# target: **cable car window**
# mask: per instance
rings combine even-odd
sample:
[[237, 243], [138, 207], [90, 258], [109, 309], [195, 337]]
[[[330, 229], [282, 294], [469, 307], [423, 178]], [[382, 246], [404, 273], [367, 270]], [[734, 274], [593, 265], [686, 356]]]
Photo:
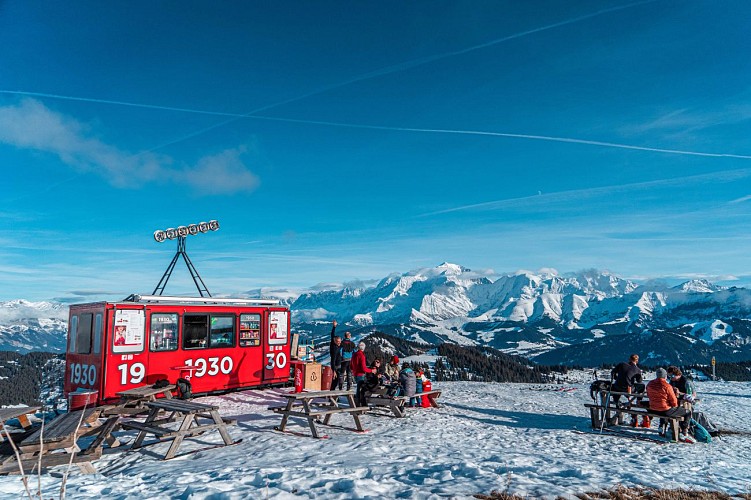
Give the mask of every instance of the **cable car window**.
[[101, 351], [101, 347], [103, 319], [102, 313], [97, 313], [95, 317], [95, 323], [93, 335], [94, 335], [94, 353], [98, 355]]
[[70, 318], [69, 333], [68, 331], [69, 339], [69, 345], [68, 352], [75, 353], [76, 345], [77, 328], [78, 322], [78, 315], [74, 315]]
[[92, 326], [93, 314], [91, 313], [80, 314], [80, 317], [76, 334], [76, 353], [81, 354], [91, 354], [92, 336]]
[[150, 336], [150, 349], [153, 352], [166, 351], [173, 351], [177, 349], [178, 345], [178, 315], [174, 313], [154, 313], [151, 315]]
[[239, 342], [241, 347], [260, 346], [261, 340], [260, 332], [261, 316], [260, 314], [240, 314], [240, 338]]
[[208, 343], [208, 315], [185, 315], [183, 319], [183, 349], [191, 349], [206, 348]]
[[234, 347], [235, 330], [234, 326], [235, 320], [234, 316], [211, 316], [210, 331], [210, 347]]

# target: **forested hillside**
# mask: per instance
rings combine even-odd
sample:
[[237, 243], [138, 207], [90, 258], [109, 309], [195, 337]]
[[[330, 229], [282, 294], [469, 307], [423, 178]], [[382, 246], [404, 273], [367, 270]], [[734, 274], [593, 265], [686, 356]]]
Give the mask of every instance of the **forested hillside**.
[[34, 352], [23, 354], [7, 351], [0, 351], [0, 406], [24, 404], [30, 405], [39, 403], [44, 379], [49, 379], [49, 360], [63, 360], [64, 356], [52, 353]]
[[[484, 347], [469, 347], [452, 344], [431, 345], [413, 342], [377, 331], [366, 338], [366, 356], [369, 362], [377, 358], [387, 361], [395, 354], [401, 358], [429, 353], [437, 356], [432, 373], [426, 376], [436, 381], [456, 381], [463, 380], [489, 382], [509, 382], [542, 383], [550, 381], [552, 369], [546, 366], [537, 365], [521, 357], [507, 355], [495, 349]], [[427, 369], [427, 363], [417, 362], [417, 366]]]

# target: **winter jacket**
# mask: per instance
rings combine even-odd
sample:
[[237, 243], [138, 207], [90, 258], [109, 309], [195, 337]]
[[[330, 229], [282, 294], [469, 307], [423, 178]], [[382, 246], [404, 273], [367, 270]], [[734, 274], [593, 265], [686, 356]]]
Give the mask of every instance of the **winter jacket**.
[[342, 342], [341, 346], [342, 354], [343, 361], [350, 361], [352, 358], [354, 353], [357, 349], [357, 347], [353, 341], [345, 338]]
[[399, 376], [399, 380], [402, 390], [402, 395], [404, 396], [413, 397], [416, 391], [416, 376], [411, 368], [406, 368], [401, 371]]
[[367, 363], [366, 358], [364, 351], [358, 350], [353, 354], [351, 361], [351, 367], [352, 373], [354, 377], [363, 376], [368, 373], [372, 373], [372, 369], [367, 367]]
[[633, 387], [637, 383], [641, 383], [643, 382], [641, 370], [637, 365], [629, 362], [621, 362], [611, 372], [611, 376], [614, 380], [612, 385], [612, 389], [621, 392], [626, 392], [629, 387]]
[[648, 382], [646, 389], [649, 399], [649, 406], [650, 410], [665, 411], [678, 406], [678, 402], [672, 387], [664, 378], [658, 378]]
[[675, 388], [682, 394], [686, 394], [691, 396], [695, 396], [695, 390], [692, 383], [683, 375], [677, 380], [673, 380], [670, 382], [671, 386]]
[[341, 345], [336, 345], [335, 340], [335, 334], [336, 326], [332, 326], [331, 334], [330, 349], [330, 363], [333, 370], [338, 370], [342, 362], [342, 354]]
[[399, 379], [399, 370], [398, 365], [393, 364], [389, 362], [386, 364], [384, 372], [387, 377], [388, 377], [390, 381], [395, 382]]

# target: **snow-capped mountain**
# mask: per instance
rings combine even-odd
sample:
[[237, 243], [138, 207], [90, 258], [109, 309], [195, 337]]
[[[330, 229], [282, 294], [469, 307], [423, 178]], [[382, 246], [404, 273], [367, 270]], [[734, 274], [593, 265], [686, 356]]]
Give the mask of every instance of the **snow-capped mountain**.
[[[519, 272], [492, 279], [455, 264], [445, 263], [438, 266], [389, 276], [374, 286], [303, 294], [292, 304], [296, 320], [302, 323], [334, 319], [368, 331], [376, 329], [427, 341], [488, 345], [510, 353], [531, 356], [548, 363], [595, 364], [620, 360], [626, 347], [643, 352], [642, 359], [646, 363], [667, 360], [690, 362], [707, 361], [715, 353], [726, 359], [748, 359], [751, 354], [751, 292], [743, 288], [726, 289], [703, 280], [693, 280], [674, 287], [640, 285], [607, 272], [592, 270], [563, 275], [551, 270], [540, 272]], [[637, 336], [646, 330], [658, 336]]]
[[[593, 270], [564, 274], [549, 269], [537, 272], [522, 271], [501, 276], [488, 272], [476, 272], [456, 264], [444, 263], [439, 266], [392, 274], [374, 283], [359, 283], [336, 288], [328, 285], [302, 293], [286, 289], [261, 289], [248, 291], [243, 296], [277, 298], [292, 307], [294, 329], [326, 337], [332, 318], [357, 334], [377, 330], [414, 340], [432, 343], [451, 342], [464, 345], [487, 345], [511, 354], [520, 354], [548, 364], [563, 363], [593, 365], [621, 360], [626, 351], [639, 351], [645, 364], [667, 362], [706, 363], [714, 355], [723, 360], [751, 359], [751, 291], [744, 288], [724, 288], [703, 280], [693, 280], [671, 288], [665, 285], [641, 285], [608, 272]], [[29, 350], [64, 350], [66, 306], [52, 303], [34, 303], [18, 300], [0, 304], [0, 348], [25, 352]]]
[[68, 313], [68, 306], [57, 302], [33, 302], [20, 299], [0, 303], [0, 350], [24, 353], [31, 351], [63, 352], [65, 348]]

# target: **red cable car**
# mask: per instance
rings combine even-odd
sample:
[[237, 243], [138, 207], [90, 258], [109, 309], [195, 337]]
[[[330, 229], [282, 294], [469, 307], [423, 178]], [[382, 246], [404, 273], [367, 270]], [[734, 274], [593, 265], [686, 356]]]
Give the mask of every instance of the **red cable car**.
[[165, 379], [174, 384], [179, 377], [190, 378], [193, 393], [201, 394], [285, 383], [289, 381], [290, 339], [290, 311], [275, 300], [253, 300], [204, 297], [173, 297], [157, 295], [145, 296], [133, 295], [121, 302], [98, 302], [70, 306], [64, 390], [66, 396], [74, 391], [98, 391], [96, 405], [118, 401], [118, 392]]

